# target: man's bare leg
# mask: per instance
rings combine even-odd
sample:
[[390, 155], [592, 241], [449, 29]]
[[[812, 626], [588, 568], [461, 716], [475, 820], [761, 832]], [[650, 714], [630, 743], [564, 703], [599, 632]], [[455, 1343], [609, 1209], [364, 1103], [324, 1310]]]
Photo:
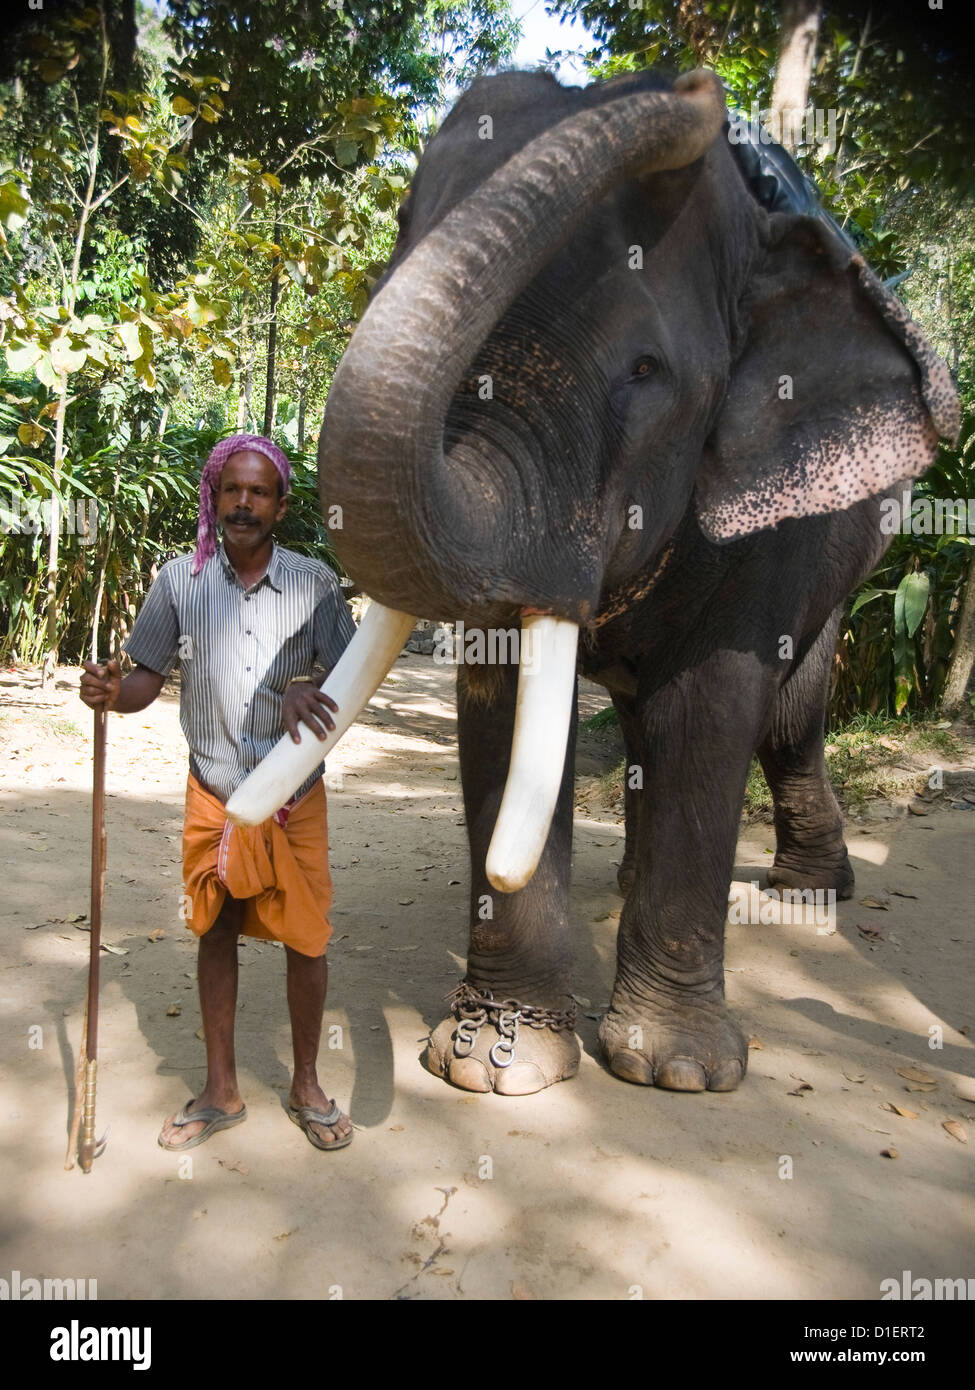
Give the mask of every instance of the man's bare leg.
[[[326, 955], [312, 959], [286, 946], [287, 968], [287, 996], [291, 1022], [294, 1059], [294, 1073], [289, 1103], [294, 1109], [309, 1106], [324, 1113], [331, 1111], [332, 1104], [319, 1084], [317, 1074], [317, 1061], [327, 989], [328, 972]], [[331, 1127], [312, 1122], [310, 1126], [324, 1144], [331, 1144], [348, 1135], [352, 1129], [352, 1121], [345, 1114]]]
[[[243, 1107], [236, 1076], [234, 1036], [238, 978], [237, 944], [243, 904], [228, 895], [215, 923], [198, 941], [198, 982], [207, 1058], [207, 1080], [203, 1091], [188, 1109], [216, 1108], [231, 1114], [239, 1112]], [[160, 1136], [167, 1144], [182, 1145], [205, 1128], [203, 1121], [176, 1127], [173, 1114], [165, 1119]]]

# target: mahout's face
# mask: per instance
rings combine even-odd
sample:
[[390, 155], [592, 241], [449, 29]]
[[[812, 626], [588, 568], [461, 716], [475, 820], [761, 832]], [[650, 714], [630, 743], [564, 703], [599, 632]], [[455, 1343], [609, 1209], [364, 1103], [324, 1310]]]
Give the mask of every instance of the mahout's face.
[[217, 518], [227, 539], [236, 548], [248, 551], [257, 550], [271, 536], [274, 527], [287, 512], [287, 497], [283, 496], [280, 477], [273, 463], [263, 454], [248, 449], [232, 454], [222, 469], [216, 501]]

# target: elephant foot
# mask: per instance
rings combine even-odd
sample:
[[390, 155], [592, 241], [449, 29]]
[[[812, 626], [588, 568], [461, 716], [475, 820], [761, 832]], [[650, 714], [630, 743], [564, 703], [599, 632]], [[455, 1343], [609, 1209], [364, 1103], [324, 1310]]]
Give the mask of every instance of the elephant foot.
[[781, 856], [777, 853], [767, 876], [769, 886], [802, 890], [834, 890], [837, 901], [852, 898], [856, 878], [845, 849], [841, 860], [833, 865], [802, 863], [798, 857], [790, 855]]
[[544, 1013], [525, 1006], [510, 1008], [512, 1001], [492, 1001], [490, 996], [479, 1005], [471, 1001], [481, 998], [467, 985], [467, 995], [455, 1008], [456, 1016], [448, 1017], [431, 1033], [423, 1061], [433, 1074], [464, 1090], [513, 1096], [532, 1094], [577, 1074], [582, 1050], [569, 1023], [569, 1015], [553, 1016], [560, 1027], [532, 1027], [524, 1021], [525, 1015]]
[[651, 1004], [644, 999], [627, 1001], [615, 997], [601, 1023], [598, 1036], [602, 1050], [612, 1073], [635, 1084], [682, 1091], [728, 1091], [736, 1089], [747, 1070], [748, 1046], [745, 1036], [729, 1016], [722, 1000]]

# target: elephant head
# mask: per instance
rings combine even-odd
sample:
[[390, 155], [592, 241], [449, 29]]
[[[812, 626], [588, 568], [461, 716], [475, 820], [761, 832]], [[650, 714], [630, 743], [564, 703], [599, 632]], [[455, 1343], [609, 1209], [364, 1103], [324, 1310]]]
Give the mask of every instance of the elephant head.
[[[543, 74], [512, 73], [479, 81], [462, 97], [424, 153], [401, 216], [398, 246], [333, 380], [319, 450], [322, 505], [342, 508], [336, 550], [351, 575], [380, 605], [409, 614], [462, 618], [471, 626], [512, 626], [541, 614], [571, 625], [591, 627], [619, 591], [646, 593], [677, 529], [690, 517], [719, 545], [793, 518], [847, 508], [927, 469], [940, 435], [957, 430], [957, 401], [948, 373], [900, 305], [843, 239], [813, 218], [765, 211], [752, 194], [729, 145], [723, 91], [714, 75], [700, 70], [669, 83], [645, 74], [571, 90]], [[562, 754], [551, 749], [551, 802], [561, 774]], [[571, 691], [574, 643], [557, 676]]]
[[[895, 300], [842, 240], [811, 219], [763, 212], [744, 184], [728, 145], [723, 94], [714, 75], [697, 71], [666, 87], [645, 77], [565, 90], [544, 74], [511, 74], [479, 82], [461, 99], [424, 155], [402, 215], [400, 236], [391, 264], [336, 373], [319, 445], [322, 501], [344, 509], [336, 549], [351, 574], [380, 602], [405, 610], [500, 622], [528, 607], [587, 623], [611, 585], [640, 569], [667, 542], [693, 495], [706, 533], [724, 540], [798, 516], [846, 507], [928, 467], [938, 434], [957, 428], [957, 404], [947, 371]], [[642, 507], [642, 527], [627, 525], [634, 505]]]

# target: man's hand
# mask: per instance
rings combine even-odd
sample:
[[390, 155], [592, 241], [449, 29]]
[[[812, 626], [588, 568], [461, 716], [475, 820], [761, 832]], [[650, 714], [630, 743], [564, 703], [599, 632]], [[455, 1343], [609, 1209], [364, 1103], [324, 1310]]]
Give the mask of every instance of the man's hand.
[[92, 709], [113, 709], [118, 701], [121, 683], [121, 673], [119, 663], [115, 660], [110, 660], [102, 666], [87, 660], [83, 666], [84, 672], [80, 684], [80, 699]]
[[338, 713], [338, 707], [332, 699], [311, 683], [306, 681], [296, 681], [289, 686], [284, 697], [283, 722], [294, 743], [301, 741], [297, 726], [300, 719], [320, 741], [324, 741], [328, 733], [334, 731], [335, 725], [329, 712]]
[[100, 666], [90, 661], [84, 663], [84, 672], [80, 684], [80, 697], [85, 704], [94, 709], [115, 710], [119, 713], [137, 712], [147, 707], [158, 695], [164, 683], [164, 676], [140, 664], [122, 680], [118, 660], [111, 660]]

